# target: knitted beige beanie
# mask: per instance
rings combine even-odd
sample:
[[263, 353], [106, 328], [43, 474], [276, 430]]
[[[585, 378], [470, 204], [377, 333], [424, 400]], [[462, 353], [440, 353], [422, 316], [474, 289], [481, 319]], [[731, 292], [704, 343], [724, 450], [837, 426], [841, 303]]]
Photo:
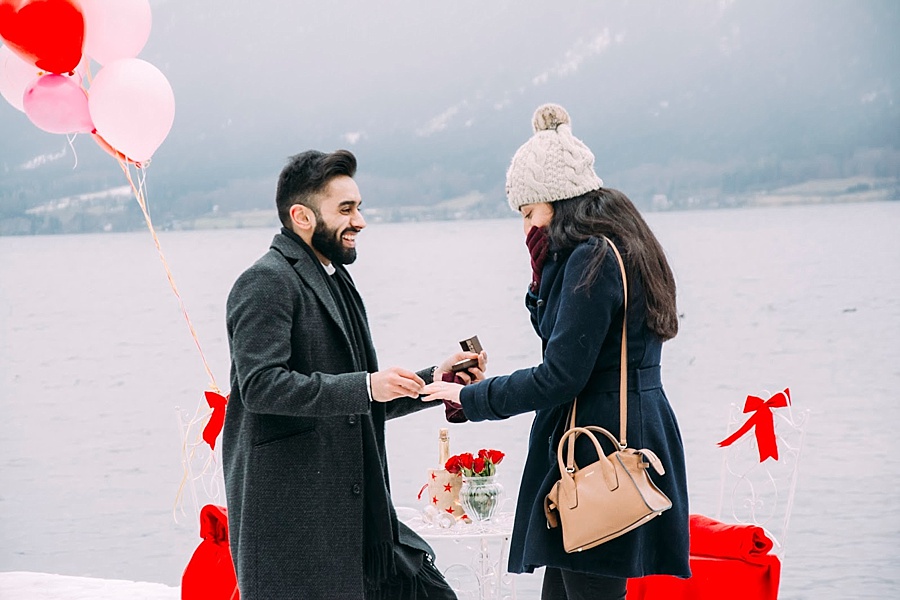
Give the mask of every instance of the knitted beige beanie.
[[541, 202], [550, 202], [579, 196], [602, 187], [603, 183], [593, 170], [594, 156], [585, 144], [572, 135], [569, 115], [563, 107], [555, 104], [544, 104], [535, 111], [533, 118], [534, 135], [518, 149], [513, 158], [507, 173], [506, 190], [509, 204], [515, 212], [524, 205]]

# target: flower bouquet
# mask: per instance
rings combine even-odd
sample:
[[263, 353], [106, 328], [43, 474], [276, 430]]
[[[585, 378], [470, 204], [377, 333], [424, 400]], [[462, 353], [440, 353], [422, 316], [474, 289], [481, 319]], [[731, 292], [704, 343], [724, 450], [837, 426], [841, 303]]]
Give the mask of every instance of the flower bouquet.
[[447, 461], [444, 466], [446, 470], [451, 473], [458, 474], [468, 477], [488, 477], [496, 475], [496, 465], [503, 461], [505, 454], [499, 450], [489, 449], [482, 449], [478, 451], [477, 457], [470, 453], [464, 453], [452, 456]]
[[463, 483], [459, 493], [460, 502], [468, 518], [475, 521], [489, 521], [499, 505], [503, 489], [495, 477], [496, 473], [496, 465], [503, 461], [504, 455], [502, 451], [491, 449], [481, 449], [476, 456], [470, 453], [464, 453], [452, 456], [445, 462], [445, 469], [449, 472], [463, 477]]

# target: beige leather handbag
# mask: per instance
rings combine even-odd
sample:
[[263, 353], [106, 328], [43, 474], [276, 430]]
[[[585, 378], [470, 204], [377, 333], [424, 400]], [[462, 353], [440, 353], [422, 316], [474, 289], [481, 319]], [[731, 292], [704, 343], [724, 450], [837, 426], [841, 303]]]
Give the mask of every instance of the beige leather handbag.
[[[658, 457], [651, 450], [627, 448], [626, 439], [627, 409], [627, 327], [623, 317], [620, 381], [620, 441], [604, 428], [597, 426], [575, 427], [577, 398], [573, 401], [568, 428], [560, 440], [557, 452], [560, 478], [545, 499], [545, 512], [548, 528], [555, 528], [561, 523], [564, 549], [568, 553], [589, 549], [622, 535], [646, 523], [672, 506], [671, 500], [651, 481], [647, 470], [651, 465], [660, 476], [666, 473]], [[575, 464], [575, 441], [581, 435], [587, 436], [596, 448], [598, 461], [584, 467]], [[627, 317], [627, 283], [623, 261], [616, 245], [606, 239], [618, 260], [625, 291], [624, 313]], [[618, 449], [605, 457], [595, 433], [606, 436]], [[563, 456], [568, 444], [565, 462]]]

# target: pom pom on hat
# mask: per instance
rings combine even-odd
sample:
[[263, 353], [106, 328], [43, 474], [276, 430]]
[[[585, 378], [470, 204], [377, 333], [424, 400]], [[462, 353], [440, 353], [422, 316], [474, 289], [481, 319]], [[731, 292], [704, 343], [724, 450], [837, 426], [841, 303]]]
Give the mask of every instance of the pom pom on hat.
[[539, 202], [551, 202], [579, 196], [602, 187], [603, 183], [593, 169], [594, 157], [586, 145], [572, 134], [570, 116], [562, 106], [555, 104], [544, 104], [535, 111], [532, 121], [534, 135], [518, 149], [513, 158], [507, 173], [506, 189], [509, 205], [516, 212], [523, 206]]
[[559, 125], [567, 124], [571, 123], [569, 115], [562, 106], [554, 104], [545, 104], [537, 108], [534, 114], [532, 123], [534, 132], [557, 129]]

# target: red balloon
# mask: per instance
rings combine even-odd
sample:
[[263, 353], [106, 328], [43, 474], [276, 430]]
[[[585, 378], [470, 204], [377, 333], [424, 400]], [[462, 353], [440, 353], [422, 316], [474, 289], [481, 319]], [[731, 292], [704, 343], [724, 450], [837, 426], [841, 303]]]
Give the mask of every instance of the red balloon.
[[83, 14], [77, 0], [0, 0], [0, 35], [10, 48], [26, 61], [40, 69], [53, 73], [60, 74], [72, 72], [81, 60], [85, 28]]

